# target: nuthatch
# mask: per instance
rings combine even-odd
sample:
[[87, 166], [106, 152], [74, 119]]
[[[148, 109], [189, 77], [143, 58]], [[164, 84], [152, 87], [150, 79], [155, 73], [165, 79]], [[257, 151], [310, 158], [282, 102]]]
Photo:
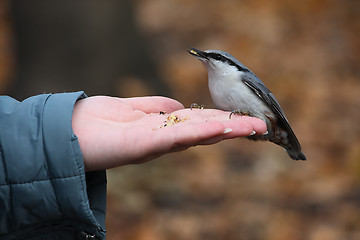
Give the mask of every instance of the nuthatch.
[[234, 114], [248, 115], [262, 119], [267, 124], [267, 133], [263, 135], [256, 135], [248, 136], [249, 139], [256, 140], [268, 140], [284, 148], [291, 158], [295, 160], [306, 160], [306, 156], [302, 153], [300, 144], [298, 140], [290, 126], [288, 121], [280, 105], [272, 93], [256, 75], [235, 58], [231, 55], [225, 52], [217, 50], [210, 50], [202, 51], [192, 48], [188, 52], [202, 61], [206, 68], [208, 73], [208, 83], [211, 96], [216, 107], [222, 110], [231, 111], [230, 117]]

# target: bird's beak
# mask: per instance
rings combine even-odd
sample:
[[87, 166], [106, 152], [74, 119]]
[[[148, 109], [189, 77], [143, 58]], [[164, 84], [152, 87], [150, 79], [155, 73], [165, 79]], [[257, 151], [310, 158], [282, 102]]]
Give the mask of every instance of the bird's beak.
[[194, 56], [203, 61], [209, 60], [208, 59], [206, 52], [201, 51], [194, 48], [191, 48], [187, 50], [190, 54]]

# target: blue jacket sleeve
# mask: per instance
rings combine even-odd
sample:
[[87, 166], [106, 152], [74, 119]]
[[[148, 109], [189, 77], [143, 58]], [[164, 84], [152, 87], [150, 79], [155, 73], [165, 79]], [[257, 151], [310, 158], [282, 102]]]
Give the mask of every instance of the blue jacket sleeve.
[[87, 96], [82, 92], [75, 93], [45, 94], [32, 97], [20, 102], [6, 96], [0, 96], [0, 239], [23, 239], [41, 235], [61, 234], [62, 239], [72, 239], [76, 236], [84, 236], [88, 235], [95, 236], [99, 239], [105, 239], [106, 178], [105, 171], [85, 173], [82, 155], [78, 141], [72, 130], [71, 120], [74, 105], [77, 100]]

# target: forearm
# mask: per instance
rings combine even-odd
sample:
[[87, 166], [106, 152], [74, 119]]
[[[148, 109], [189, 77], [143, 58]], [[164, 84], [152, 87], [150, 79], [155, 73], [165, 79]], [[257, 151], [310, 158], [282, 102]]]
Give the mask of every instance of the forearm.
[[[54, 222], [54, 228], [59, 227], [63, 224], [72, 225], [74, 231], [86, 230], [91, 233], [95, 228], [100, 230], [92, 234], [105, 235], [100, 229], [104, 229], [104, 225], [101, 221], [97, 222], [89, 203], [88, 194], [92, 192], [94, 188], [87, 186], [82, 155], [76, 136], [72, 133], [71, 120], [73, 107], [77, 99], [84, 97], [83, 93], [46, 94], [32, 97], [20, 102], [8, 97], [0, 97], [0, 205], [5, 207], [0, 210], [0, 237], [11, 233], [14, 238], [20, 237], [31, 236], [33, 226], [40, 226], [44, 223]], [[106, 190], [106, 181], [103, 173], [96, 178], [101, 179], [102, 188]], [[102, 192], [104, 200], [106, 192]], [[74, 219], [76, 223], [71, 224]]]

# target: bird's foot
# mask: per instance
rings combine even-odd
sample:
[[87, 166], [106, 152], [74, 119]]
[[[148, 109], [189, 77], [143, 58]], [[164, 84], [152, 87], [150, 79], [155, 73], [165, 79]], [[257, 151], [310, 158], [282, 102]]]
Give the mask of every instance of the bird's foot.
[[230, 116], [229, 114], [229, 119], [231, 119], [231, 116], [234, 114], [238, 114], [242, 116], [247, 116], [252, 117], [252, 114], [247, 110], [242, 110], [239, 109], [231, 111]]
[[204, 109], [205, 106], [202, 104], [200, 105], [196, 103], [192, 103], [190, 107], [191, 111], [193, 108], [200, 109]]

